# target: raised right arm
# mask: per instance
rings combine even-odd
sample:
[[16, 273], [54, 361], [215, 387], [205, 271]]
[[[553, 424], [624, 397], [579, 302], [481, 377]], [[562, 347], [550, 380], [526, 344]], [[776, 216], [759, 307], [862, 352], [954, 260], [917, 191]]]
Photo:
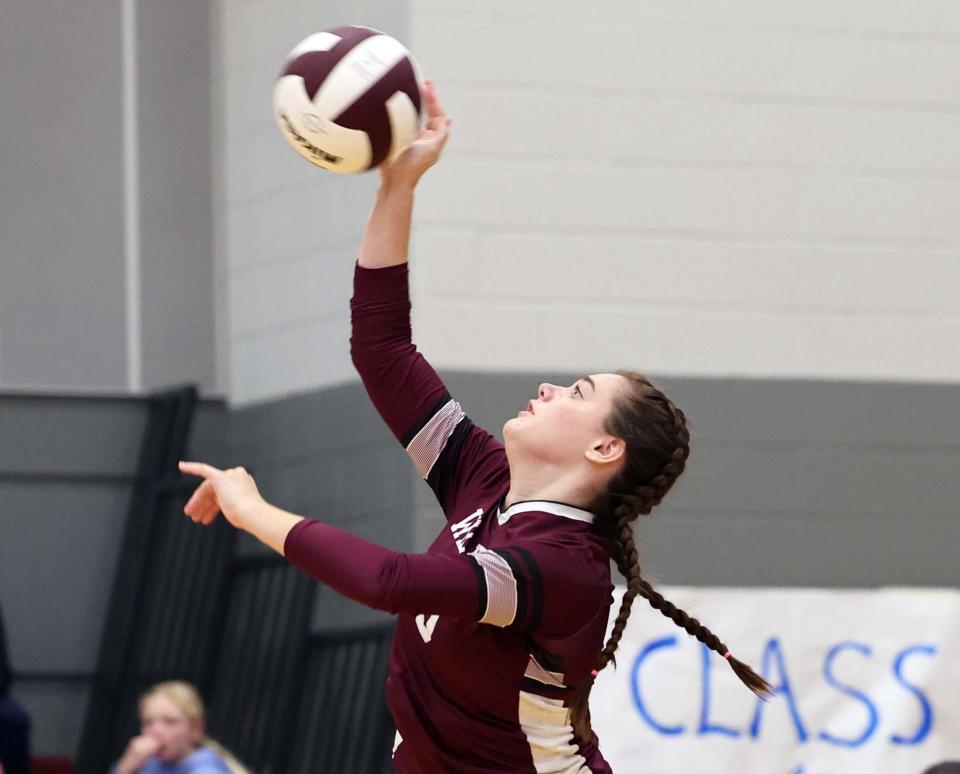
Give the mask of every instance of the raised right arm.
[[351, 357], [376, 409], [411, 457], [421, 476], [428, 480], [446, 511], [455, 482], [463, 483], [465, 476], [502, 467], [502, 448], [491, 435], [473, 426], [456, 401], [452, 400], [440, 378], [412, 343], [407, 259], [415, 187], [421, 176], [436, 162], [447, 139], [449, 124], [429, 81], [424, 86], [428, 115], [427, 125], [412, 145], [391, 162], [381, 165], [382, 183], [367, 223], [356, 268], [351, 311], [352, 326]]
[[448, 137], [451, 119], [446, 116], [437, 98], [432, 82], [424, 81], [423, 90], [427, 111], [426, 125], [409, 147], [392, 160], [383, 162], [380, 166], [381, 185], [367, 224], [360, 250], [358, 264], [363, 268], [376, 269], [406, 263], [408, 259], [408, 248], [415, 187], [424, 173], [437, 162]]
[[[458, 404], [451, 399], [443, 382], [412, 342], [407, 267], [406, 263], [371, 270], [360, 265], [355, 268], [354, 293], [351, 303], [352, 333], [350, 343], [351, 358], [375, 407], [390, 429], [413, 459], [421, 475], [426, 477], [442, 448], [442, 444], [463, 418], [463, 413]], [[417, 449], [425, 444], [429, 448]]]
[[[423, 88], [428, 114], [427, 125], [410, 147], [393, 160], [380, 166], [381, 184], [366, 226], [355, 271], [354, 294], [351, 300], [351, 357], [375, 406], [396, 437], [407, 447], [412, 437], [449, 398], [443, 383], [412, 343], [407, 265], [411, 222], [415, 188], [421, 176], [437, 161], [448, 136], [449, 119], [444, 114], [431, 84], [428, 80]], [[464, 415], [452, 406], [447, 411], [454, 426]], [[427, 474], [423, 464], [417, 463], [422, 476]]]
[[358, 265], [367, 269], [378, 269], [407, 263], [410, 229], [414, 197], [414, 185], [404, 180], [384, 181], [377, 193], [374, 205], [369, 216], [358, 258]]

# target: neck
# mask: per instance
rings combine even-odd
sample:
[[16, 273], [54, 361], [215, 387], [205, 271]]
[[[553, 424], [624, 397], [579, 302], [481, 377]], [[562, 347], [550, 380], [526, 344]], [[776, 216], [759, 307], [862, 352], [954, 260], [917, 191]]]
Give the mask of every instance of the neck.
[[528, 466], [511, 466], [511, 485], [504, 502], [505, 509], [518, 502], [535, 501], [553, 501], [588, 510], [595, 495], [591, 481], [583, 471], [560, 471], [543, 464]]

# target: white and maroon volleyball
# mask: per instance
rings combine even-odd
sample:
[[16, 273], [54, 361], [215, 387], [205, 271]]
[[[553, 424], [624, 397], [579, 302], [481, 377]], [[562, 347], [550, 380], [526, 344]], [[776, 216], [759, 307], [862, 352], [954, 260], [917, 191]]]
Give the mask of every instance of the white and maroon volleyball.
[[421, 126], [421, 101], [419, 69], [406, 48], [393, 38], [369, 27], [344, 26], [313, 34], [297, 45], [289, 54], [274, 89], [274, 114], [281, 131], [296, 152], [317, 166], [338, 173], [354, 173], [366, 171], [393, 157], [409, 145]]

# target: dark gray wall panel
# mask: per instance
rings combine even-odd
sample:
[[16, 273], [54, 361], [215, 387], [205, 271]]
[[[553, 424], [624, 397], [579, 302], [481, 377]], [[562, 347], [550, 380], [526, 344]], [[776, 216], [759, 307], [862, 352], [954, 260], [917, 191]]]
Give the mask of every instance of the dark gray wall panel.
[[[892, 584], [957, 586], [953, 553], [960, 540], [957, 516], [960, 386], [664, 379], [663, 387], [691, 416], [695, 446], [689, 469], [667, 501], [637, 526], [644, 573], [655, 583], [708, 585], [869, 587]], [[127, 492], [123, 480], [135, 463], [146, 403], [136, 400], [53, 399], [17, 397], [0, 398], [0, 531], [0, 596], [6, 608], [15, 665], [19, 670], [91, 666], [96, 644], [84, 634], [99, 635]], [[255, 472], [264, 494], [282, 507], [333, 522], [382, 545], [403, 551], [426, 547], [444, 525], [435, 501], [371, 406], [361, 384], [352, 384], [229, 412], [220, 403], [201, 403], [190, 455], [224, 465], [244, 464]], [[501, 424], [532, 396], [541, 380], [567, 383], [578, 374], [510, 375], [449, 373], [445, 381], [475, 421], [499, 434]], [[21, 692], [49, 695], [30, 699], [32, 710], [48, 713], [43, 744], [49, 751], [68, 751], [77, 730], [57, 725], [82, 698], [80, 689], [63, 683], [22, 685]], [[320, 632], [387, 619], [318, 584], [312, 626]], [[20, 474], [61, 468], [68, 480], [31, 487]], [[250, 539], [241, 542], [240, 554], [263, 551]], [[100, 476], [96, 484], [78, 483], [84, 475]]]
[[719, 438], [725, 441], [745, 441], [796, 446], [851, 445], [861, 447], [936, 448], [943, 447], [956, 448], [960, 434], [960, 391], [956, 385], [899, 383], [835, 382], [793, 380], [693, 379], [662, 378], [656, 380], [689, 415], [695, 437], [701, 439]]
[[637, 530], [639, 552], [644, 573], [651, 582], [683, 585], [839, 587], [866, 588], [889, 585], [939, 586], [958, 587], [960, 581], [956, 567], [956, 549], [960, 542], [960, 520], [935, 522], [910, 514], [882, 516], [803, 514], [778, 519], [722, 512], [694, 515], [674, 511], [665, 505], [639, 524]]
[[[958, 544], [957, 505], [960, 500], [960, 386], [943, 385], [875, 384], [731, 380], [655, 379], [692, 419], [693, 451], [689, 467], [672, 494], [638, 528], [644, 563], [652, 578], [675, 584], [759, 585], [868, 587], [887, 584], [957, 585], [947, 552]], [[238, 412], [231, 426], [239, 459], [260, 460], [267, 489], [308, 510], [315, 502], [319, 516], [352, 528], [340, 515], [354, 511], [329, 506], [350, 497], [361, 513], [389, 497], [398, 515], [408, 519], [410, 532], [396, 533], [403, 521], [387, 521], [374, 540], [400, 548], [405, 540], [423, 550], [444, 525], [438, 505], [370, 408], [360, 387], [342, 387]], [[499, 435], [501, 426], [535, 393], [540, 382], [568, 383], [580, 374], [447, 374], [446, 383], [474, 420]], [[379, 438], [380, 451], [349, 448]], [[331, 461], [328, 445], [334, 440], [344, 447]], [[369, 477], [377, 469], [395, 483]], [[342, 618], [344, 624], [360, 619], [360, 613]], [[333, 616], [337, 602], [323, 609]]]
[[[314, 632], [341, 631], [347, 628], [393, 621], [393, 616], [388, 613], [366, 607], [339, 594], [322, 584], [318, 584], [311, 625]], [[411, 540], [411, 518], [407, 511], [397, 508], [359, 515], [342, 524], [345, 529], [376, 544], [402, 551], [413, 551]]]
[[204, 400], [196, 406], [190, 437], [187, 447], [186, 455], [194, 459], [199, 458], [216, 465], [222, 465], [227, 463], [226, 449], [228, 412], [225, 404], [221, 401], [209, 400]]
[[209, 3], [192, 0], [168, 0], [138, 4], [137, 31], [140, 224], [140, 256], [143, 383], [148, 390], [187, 381], [201, 385], [207, 392], [215, 388], [214, 308], [211, 182]]
[[31, 473], [53, 471], [66, 475], [133, 474], [146, 418], [143, 401], [122, 399], [115, 400], [75, 397], [54, 397], [5, 395], [0, 397], [0, 449], [0, 473], [9, 475], [13, 472]]
[[[0, 436], [5, 442], [0, 444], [0, 479], [50, 472], [62, 477], [128, 476], [134, 474], [147, 418], [145, 399], [60, 396], [0, 395]], [[189, 447], [209, 456], [213, 462], [223, 462], [226, 433], [226, 406], [221, 402], [208, 400], [197, 404]]]
[[377, 624], [390, 623], [394, 617], [390, 614], [363, 606], [339, 594], [327, 587], [318, 584], [311, 620], [311, 631], [317, 633], [342, 631], [346, 628]]
[[411, 489], [413, 497], [412, 508], [414, 524], [414, 544], [417, 551], [425, 551], [433, 542], [446, 524], [445, 517], [431, 489], [419, 475], [412, 463], [408, 463], [407, 477], [411, 482]]
[[296, 395], [232, 412], [228, 430], [231, 449], [240, 465], [252, 466], [264, 463], [274, 467], [299, 460], [314, 458], [340, 448], [397, 444], [371, 405], [361, 385], [353, 384]]
[[106, 487], [87, 485], [29, 485], [0, 483], [0, 499], [4, 504], [3, 540], [0, 544], [0, 585], [13, 662], [18, 670], [66, 670], [91, 671], [95, 664], [129, 493], [127, 487]]
[[[352, 384], [234, 411], [230, 419], [230, 447], [234, 465], [243, 465], [254, 472], [263, 495], [281, 508], [341, 526], [380, 545], [402, 551], [413, 550], [415, 528], [409, 462], [401, 447], [384, 427], [360, 384]], [[312, 624], [316, 630], [333, 630], [385, 620], [385, 615], [352, 602], [318, 583]], [[249, 541], [241, 543], [241, 553], [256, 553], [259, 549]]]
[[32, 724], [31, 745], [32, 754], [38, 756], [51, 755], [55, 756], [72, 755], [79, 743], [80, 721], [86, 708], [89, 690], [86, 684], [18, 684], [13, 691], [14, 697], [30, 715]]
[[0, 168], [3, 178], [0, 202], [0, 376], [4, 385], [124, 387], [127, 379], [124, 259], [121, 46], [121, 20], [119, 0], [98, 0], [66, 4], [40, 0], [28, 3], [4, 3], [0, 35], [0, 104]]
[[[960, 502], [960, 386], [743, 380], [655, 379], [690, 416], [694, 453], [676, 489], [638, 528], [647, 570], [652, 577], [674, 584], [876, 586], [890, 584], [956, 584], [946, 551], [957, 545], [957, 502]], [[406, 540], [421, 550], [428, 545], [443, 526], [442, 514], [426, 487], [382, 426], [359, 387], [337, 388], [247, 410], [235, 415], [232, 430], [239, 459], [259, 460], [264, 467], [265, 486], [306, 509], [316, 502], [320, 517], [340, 522], [341, 513], [354, 512], [334, 507], [326, 517], [321, 510], [357, 491], [355, 502], [361, 512], [389, 497], [399, 515], [406, 513], [411, 532], [396, 536], [396, 548]], [[476, 422], [499, 435], [503, 422], [534, 395], [540, 382], [569, 383], [580, 374], [444, 374], [451, 390]], [[365, 447], [357, 454], [349, 450], [355, 444], [379, 438], [380, 452]], [[344, 448], [332, 461], [323, 447], [335, 438]], [[363, 481], [364, 472], [383, 471], [396, 485], [372, 478]], [[388, 542], [396, 524], [384, 529], [377, 542]]]
[[[767, 445], [775, 444], [799, 446], [823, 445], [886, 446], [932, 448], [957, 448], [960, 443], [960, 387], [948, 384], [837, 382], [790, 380], [715, 379], [662, 377], [649, 375], [687, 413], [695, 440], [754, 441]], [[503, 423], [536, 394], [540, 382], [569, 383], [583, 373], [548, 372], [532, 374], [498, 374], [453, 372], [445, 374], [449, 385], [465, 405], [471, 415], [498, 435]]]
[[960, 501], [960, 479], [957, 475], [957, 457], [932, 450], [913, 452], [875, 448], [820, 445], [811, 447], [746, 444], [736, 441], [725, 443], [720, 439], [697, 443], [695, 438], [688, 469], [680, 481], [672, 505], [699, 510], [752, 512], [772, 516], [801, 512], [846, 514], [913, 514], [918, 512], [947, 515], [952, 504]]
[[[958, 545], [958, 504], [960, 500], [960, 386], [831, 382], [654, 378], [688, 415], [693, 436], [690, 466], [666, 500], [639, 527], [644, 564], [652, 579], [677, 584], [824, 586], [870, 587], [885, 584], [958, 585], [949, 552]], [[567, 384], [582, 374], [506, 375], [449, 373], [445, 381], [473, 419], [499, 436], [503, 422], [536, 393], [540, 381]], [[429, 505], [419, 496], [417, 537], [421, 546], [430, 532]]]
[[[289, 509], [308, 509], [307, 515], [312, 515], [334, 524], [348, 525], [367, 514], [397, 509], [409, 517], [410, 495], [405, 476], [409, 463], [398, 443], [387, 446], [369, 446], [357, 449], [334, 449], [329, 454], [286, 464], [276, 469], [262, 466], [257, 469], [257, 480], [263, 482], [263, 491], [272, 501]], [[411, 526], [405, 518], [404, 528]]]

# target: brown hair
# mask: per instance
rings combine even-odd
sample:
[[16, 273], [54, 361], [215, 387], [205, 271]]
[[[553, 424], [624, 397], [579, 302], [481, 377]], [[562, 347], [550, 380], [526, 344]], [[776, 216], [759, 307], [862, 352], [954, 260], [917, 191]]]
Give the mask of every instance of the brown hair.
[[594, 671], [575, 692], [570, 702], [570, 720], [577, 738], [592, 739], [588, 699], [596, 674], [615, 659], [615, 654], [631, 611], [634, 598], [639, 595], [647, 599], [649, 604], [697, 639], [727, 658], [738, 677], [755, 693], [762, 696], [771, 692], [769, 684], [746, 664], [731, 657], [727, 648], [709, 629], [667, 600], [642, 577], [631, 523], [640, 515], [647, 515], [664, 497], [684, 470], [689, 453], [690, 437], [684, 413], [642, 375], [627, 371], [617, 371], [629, 381], [629, 389], [616, 399], [613, 409], [605, 421], [605, 430], [626, 443], [626, 459], [620, 471], [612, 477], [598, 503], [594, 507], [596, 525], [609, 542], [613, 560], [627, 581], [627, 587], [609, 639], [601, 652]]

